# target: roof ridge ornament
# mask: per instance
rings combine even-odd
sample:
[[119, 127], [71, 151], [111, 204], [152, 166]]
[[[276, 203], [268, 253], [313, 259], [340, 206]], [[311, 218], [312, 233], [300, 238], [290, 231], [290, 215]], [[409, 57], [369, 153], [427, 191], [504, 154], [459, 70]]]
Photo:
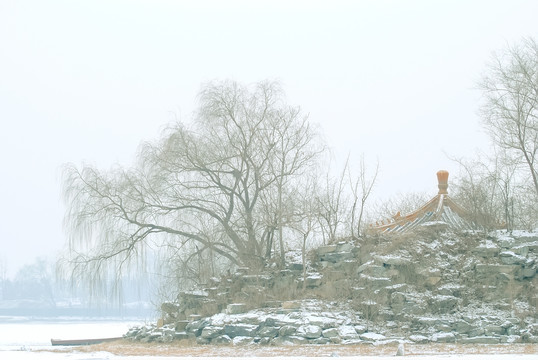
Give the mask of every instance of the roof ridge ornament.
[[443, 195], [448, 194], [447, 187], [448, 189], [448, 182], [449, 172], [445, 170], [440, 170], [437, 172], [438, 186], [439, 190], [438, 195]]

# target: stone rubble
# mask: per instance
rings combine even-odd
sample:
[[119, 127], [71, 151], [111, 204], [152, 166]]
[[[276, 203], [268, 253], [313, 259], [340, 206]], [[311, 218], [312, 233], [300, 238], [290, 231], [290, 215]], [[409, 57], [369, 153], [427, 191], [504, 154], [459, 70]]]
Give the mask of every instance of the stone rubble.
[[180, 293], [179, 302], [162, 304], [164, 326], [144, 326], [131, 329], [124, 337], [134, 341], [161, 342], [188, 339], [201, 344], [261, 345], [383, 343], [428, 342], [474, 344], [538, 343], [538, 275], [538, 234], [519, 232], [511, 234], [499, 231], [495, 236], [469, 232], [458, 234], [428, 230], [411, 235], [342, 242], [317, 248], [310, 254], [305, 279], [302, 263], [291, 261], [285, 269], [270, 268], [262, 274], [249, 274], [247, 269], [241, 269], [227, 278], [215, 279], [202, 291]]

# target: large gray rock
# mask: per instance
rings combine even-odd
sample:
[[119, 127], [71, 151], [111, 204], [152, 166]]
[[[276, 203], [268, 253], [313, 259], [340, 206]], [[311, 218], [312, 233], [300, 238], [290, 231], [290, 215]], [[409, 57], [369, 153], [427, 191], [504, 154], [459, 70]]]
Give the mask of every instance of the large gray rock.
[[221, 335], [219, 336], [218, 336], [211, 341], [212, 344], [220, 345], [221, 344], [229, 344], [233, 341], [232, 340], [229, 336], [225, 335]]
[[487, 325], [484, 330], [485, 335], [488, 336], [500, 335], [504, 334], [505, 330], [502, 326], [492, 325]]
[[301, 263], [292, 263], [287, 265], [287, 268], [293, 271], [302, 271], [303, 269], [303, 264]]
[[246, 304], [240, 303], [236, 303], [238, 304], [230, 304], [228, 305], [226, 310], [227, 314], [238, 314], [245, 313], [247, 310]]
[[385, 340], [386, 338], [384, 335], [376, 333], [371, 332], [368, 332], [364, 333], [359, 336], [361, 340], [373, 342]]
[[472, 250], [473, 253], [478, 256], [484, 258], [492, 258], [498, 255], [500, 251], [499, 247], [498, 247], [493, 243], [491, 241], [487, 241], [489, 242], [484, 243]]
[[321, 286], [322, 282], [322, 276], [317, 274], [313, 274], [313, 275], [308, 276], [305, 281], [305, 284], [307, 288], [313, 288]]
[[358, 335], [354, 327], [349, 325], [343, 325], [338, 328], [338, 336], [343, 340], [347, 340], [354, 339], [358, 338]]
[[521, 278], [531, 278], [535, 276], [536, 274], [536, 269], [532, 268], [525, 268], [521, 270], [520, 274]]
[[245, 336], [238, 336], [232, 339], [232, 341], [233, 345], [240, 346], [250, 345], [253, 344], [254, 340], [254, 338], [253, 337]]
[[319, 257], [320, 256], [327, 254], [332, 253], [337, 251], [338, 247], [337, 245], [328, 245], [324, 246], [321, 246], [319, 247], [315, 250]]
[[476, 336], [478, 337], [463, 338], [457, 341], [460, 343], [463, 344], [496, 344], [500, 343], [500, 339], [499, 337], [487, 336]]
[[330, 328], [322, 331], [322, 336], [329, 339], [332, 338], [339, 337], [339, 333], [338, 329], [334, 328]]
[[444, 343], [454, 343], [456, 339], [455, 335], [453, 333], [449, 332], [445, 332], [441, 333], [432, 334], [431, 341], [435, 342]]
[[499, 254], [502, 263], [508, 265], [524, 265], [526, 262], [526, 257], [517, 254], [511, 251], [504, 251]]
[[521, 341], [521, 337], [518, 335], [504, 335], [500, 337], [500, 342], [503, 344], [509, 344], [520, 343]]
[[311, 344], [323, 345], [331, 343], [331, 340], [323, 337], [319, 337], [321, 338], [316, 338], [309, 341], [310, 345]]
[[477, 327], [472, 329], [468, 332], [468, 336], [471, 337], [477, 337], [484, 336], [485, 332], [484, 328], [480, 327]]
[[261, 337], [263, 337], [274, 338], [274, 337], [278, 336], [280, 327], [271, 327], [265, 326], [258, 330], [257, 335]]
[[177, 340], [184, 340], [193, 338], [195, 337], [191, 334], [187, 334], [186, 332], [175, 332], [174, 335], [174, 339]]
[[454, 327], [456, 332], [462, 334], [464, 333], [465, 334], [470, 332], [473, 328], [473, 326], [466, 321], [464, 320], [460, 320], [455, 322]]
[[378, 255], [375, 255], [374, 258], [376, 261], [385, 265], [396, 266], [404, 266], [411, 265], [413, 261], [409, 258], [410, 257], [397, 255], [393, 255], [386, 255], [382, 256]]
[[409, 340], [413, 341], [413, 342], [422, 344], [425, 343], [427, 343], [431, 340], [427, 337], [422, 335], [414, 334], [409, 337]]
[[196, 338], [196, 343], [200, 345], [206, 345], [210, 344], [211, 340], [211, 339], [204, 338], [200, 336]]
[[279, 335], [282, 337], [290, 336], [296, 333], [297, 327], [292, 325], [285, 325], [281, 327], [279, 331]]
[[[529, 248], [528, 244], [523, 244], [518, 246], [517, 246], [510, 249], [512, 251], [516, 254], [524, 257], [528, 257], [527, 256], [529, 252]], [[532, 248], [532, 245], [531, 246]]]
[[203, 338], [207, 339], [211, 339], [215, 338], [223, 333], [223, 327], [217, 326], [211, 326], [211, 325], [203, 328], [203, 329], [200, 336]]
[[337, 326], [338, 324], [337, 320], [333, 318], [321, 316], [310, 316], [308, 320], [311, 325], [315, 325], [320, 327], [323, 329], [333, 328]]
[[257, 325], [247, 324], [232, 324], [230, 325], [225, 325], [224, 328], [224, 334], [225, 334], [231, 338], [234, 338], [238, 336], [246, 336], [253, 337], [256, 335], [256, 331], [259, 327]]
[[301, 337], [303, 337], [307, 339], [311, 339], [318, 338], [321, 336], [322, 332], [322, 328], [316, 325], [302, 325], [297, 329], [296, 334]]
[[440, 320], [436, 318], [430, 317], [417, 317], [419, 318], [414, 318], [413, 321], [422, 328], [427, 328], [434, 327], [435, 325], [440, 323]]
[[351, 252], [335, 252], [333, 253], [327, 253], [323, 255], [320, 256], [321, 261], [325, 261], [331, 263], [338, 263], [342, 262], [346, 260], [353, 259], [355, 255]]
[[403, 310], [406, 299], [405, 294], [400, 292], [393, 292], [390, 296], [390, 306], [394, 313], [399, 313]]
[[282, 303], [282, 307], [283, 309], [292, 310], [297, 310], [301, 308], [301, 302], [297, 301], [285, 301]]
[[259, 325], [261, 325], [269, 327], [280, 327], [285, 324], [280, 320], [276, 318], [271, 317], [267, 317], [263, 323]]
[[529, 343], [538, 344], [538, 336], [531, 335], [533, 336], [530, 336], [525, 340]]
[[186, 329], [186, 327], [189, 323], [189, 321], [183, 320], [179, 320], [175, 322], [175, 330], [178, 331], [185, 331]]
[[379, 277], [373, 277], [362, 274], [360, 276], [360, 281], [364, 283], [366, 287], [371, 289], [374, 290], [384, 288], [389, 286], [393, 284], [390, 278], [383, 277], [377, 278]]
[[298, 336], [281, 336], [276, 338], [275, 338], [273, 342], [276, 345], [294, 345], [307, 344], [310, 342], [306, 338]]
[[354, 328], [357, 334], [363, 334], [363, 333], [367, 332], [367, 327], [363, 325], [355, 325]]
[[456, 306], [458, 302], [457, 298], [453, 296], [442, 295], [438, 295], [431, 298], [429, 302], [430, 302], [431, 306], [435, 313], [448, 313], [452, 311]]
[[185, 331], [195, 333], [200, 330], [202, 329], [210, 323], [205, 319], [203, 319], [199, 320], [193, 321], [187, 324], [185, 328]]
[[504, 274], [511, 275], [515, 274], [520, 267], [519, 266], [509, 265], [482, 264], [477, 264], [475, 268], [477, 276], [482, 277], [490, 277], [496, 274]]
[[337, 244], [337, 248], [336, 251], [339, 252], [351, 252], [359, 250], [349, 242], [340, 242]]
[[372, 263], [367, 263], [362, 265], [358, 267], [357, 272], [358, 274], [362, 274], [367, 275], [374, 277], [386, 277], [387, 272], [387, 268], [384, 267], [380, 265], [375, 265], [375, 264], [371, 262]]

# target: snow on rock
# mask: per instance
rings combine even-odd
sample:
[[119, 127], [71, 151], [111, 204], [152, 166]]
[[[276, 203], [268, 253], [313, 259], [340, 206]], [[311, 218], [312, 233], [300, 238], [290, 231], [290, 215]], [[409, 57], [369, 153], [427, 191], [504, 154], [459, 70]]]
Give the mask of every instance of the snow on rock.
[[386, 255], [382, 256], [378, 255], [373, 258], [377, 261], [387, 265], [393, 265], [398, 266], [407, 265], [411, 263], [411, 259], [408, 256], [404, 255], [390, 254], [392, 255]]
[[454, 334], [450, 332], [444, 332], [442, 333], [437, 333], [432, 335], [431, 339], [433, 342], [448, 343], [454, 343], [456, 339], [456, 338]]
[[236, 304], [229, 304], [227, 307], [227, 313], [230, 314], [240, 314], [245, 312], [247, 308], [246, 304], [240, 303]]
[[230, 325], [225, 325], [223, 329], [225, 334], [231, 337], [231, 338], [240, 337], [244, 337], [248, 336], [251, 337], [255, 336], [256, 332], [258, 328], [258, 325], [244, 324], [232, 324]]
[[232, 341], [233, 345], [240, 346], [250, 345], [254, 343], [254, 339], [252, 337], [248, 336], [236, 336], [238, 337], [234, 337]]
[[296, 334], [303, 337], [308, 339], [312, 339], [320, 337], [322, 333], [322, 328], [316, 325], [302, 325], [296, 330]]
[[332, 328], [336, 327], [339, 321], [339, 320], [333, 317], [323, 316], [318, 316], [314, 315], [312, 316], [311, 316], [306, 319], [310, 324], [319, 326], [323, 329]]
[[524, 265], [526, 262], [527, 258], [524, 256], [518, 255], [512, 251], [504, 251], [499, 254], [501, 259], [501, 263], [508, 265]]
[[336, 338], [340, 336], [339, 330], [335, 328], [331, 328], [322, 331], [322, 336], [329, 339], [334, 338]]
[[346, 340], [353, 339], [357, 338], [358, 335], [356, 331], [354, 326], [344, 325], [345, 326], [340, 326], [338, 329], [338, 334], [341, 339]]
[[385, 340], [386, 338], [385, 336], [377, 333], [369, 332], [367, 332], [360, 335], [360, 339], [373, 342], [378, 341]]
[[215, 326], [207, 326], [203, 328], [201, 333], [201, 337], [208, 339], [211, 339], [216, 337], [220, 335], [223, 331], [224, 330], [223, 327]]

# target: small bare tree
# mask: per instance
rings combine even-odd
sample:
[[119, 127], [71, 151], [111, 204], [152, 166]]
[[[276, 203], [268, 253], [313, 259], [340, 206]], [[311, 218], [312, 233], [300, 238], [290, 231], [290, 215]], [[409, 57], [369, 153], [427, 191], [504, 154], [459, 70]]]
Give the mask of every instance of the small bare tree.
[[482, 78], [478, 85], [484, 95], [484, 102], [481, 108], [481, 113], [484, 124], [495, 144], [504, 149], [515, 154], [514, 159], [525, 166], [530, 176], [536, 194], [538, 194], [538, 166], [537, 162], [538, 148], [538, 44], [534, 38], [524, 38], [521, 43], [508, 47], [504, 50], [493, 55], [487, 69], [488, 71]]
[[469, 211], [472, 221], [476, 224], [488, 229], [501, 227], [511, 231], [516, 228], [532, 229], [536, 224], [536, 202], [537, 196], [528, 180], [528, 173], [522, 170], [517, 161], [513, 160], [512, 153], [498, 147], [491, 155], [479, 155], [474, 159], [454, 159], [460, 166], [460, 174], [454, 183], [454, 198]]
[[499, 201], [499, 194], [500, 188], [499, 177], [494, 162], [492, 167], [488, 159], [479, 156], [474, 160], [458, 159], [452, 159], [460, 165], [460, 175], [455, 181], [453, 194], [458, 201], [469, 213], [470, 218], [475, 224], [488, 229], [496, 228], [502, 212]]
[[293, 204], [294, 210], [293, 217], [290, 223], [290, 228], [300, 235], [301, 252], [303, 271], [303, 292], [306, 288], [306, 283], [307, 265], [306, 258], [309, 242], [317, 231], [320, 225], [319, 221], [320, 205], [315, 195], [318, 193], [317, 184], [317, 180], [312, 177], [300, 186], [305, 191], [300, 191], [295, 203]]
[[408, 214], [418, 209], [431, 199], [431, 194], [419, 192], [408, 192], [410, 193], [400, 194], [393, 196], [386, 200], [378, 202], [371, 209], [374, 218], [381, 220], [392, 219], [398, 212], [402, 215]]
[[348, 165], [347, 161], [340, 175], [336, 179], [331, 176], [329, 170], [325, 177], [324, 182], [319, 188], [317, 199], [319, 212], [318, 219], [323, 236], [324, 243], [335, 241], [339, 233], [339, 229], [344, 223], [347, 211], [347, 207], [348, 197], [345, 191], [345, 179]]
[[368, 199], [369, 198], [377, 179], [379, 167], [379, 163], [377, 163], [374, 171], [371, 176], [368, 176], [364, 156], [363, 154], [360, 159], [358, 174], [354, 177], [351, 172], [351, 167], [348, 165], [348, 175], [352, 196], [351, 216], [350, 223], [351, 238], [360, 237], [363, 233], [363, 219], [365, 211], [365, 206]]

